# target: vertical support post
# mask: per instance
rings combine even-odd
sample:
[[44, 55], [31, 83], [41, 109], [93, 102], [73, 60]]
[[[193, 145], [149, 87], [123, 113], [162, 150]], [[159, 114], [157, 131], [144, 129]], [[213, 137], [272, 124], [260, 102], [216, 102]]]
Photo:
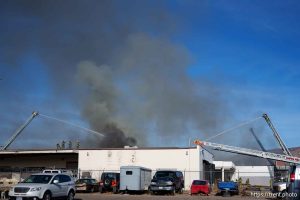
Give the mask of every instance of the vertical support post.
[[224, 167], [222, 167], [222, 181], [224, 181], [225, 173]]

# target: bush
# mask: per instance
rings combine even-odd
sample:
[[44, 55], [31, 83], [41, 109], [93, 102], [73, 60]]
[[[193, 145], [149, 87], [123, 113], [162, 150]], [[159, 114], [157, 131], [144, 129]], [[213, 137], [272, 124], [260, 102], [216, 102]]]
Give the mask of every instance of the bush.
[[250, 185], [250, 181], [248, 177], [245, 183], [248, 187]]

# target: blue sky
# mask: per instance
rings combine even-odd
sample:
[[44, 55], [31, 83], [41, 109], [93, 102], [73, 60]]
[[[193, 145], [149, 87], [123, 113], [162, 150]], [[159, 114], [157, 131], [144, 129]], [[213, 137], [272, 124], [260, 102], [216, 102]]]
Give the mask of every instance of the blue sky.
[[[127, 4], [115, 0], [102, 17], [103, 7], [110, 2], [102, 5], [95, 0], [87, 5], [83, 2], [70, 6], [68, 0], [57, 5], [48, 2], [45, 7], [33, 1], [25, 5], [20, 0], [13, 3], [1, 2], [0, 41], [4, 45], [0, 45], [0, 94], [1, 141], [6, 140], [17, 127], [35, 110], [89, 127], [89, 123], [82, 114], [81, 104], [85, 101], [84, 97], [89, 95], [86, 86], [79, 84], [73, 67], [83, 60], [93, 60], [99, 65], [104, 63], [115, 64], [113, 56], [125, 45], [129, 34], [141, 33], [164, 40], [187, 51], [191, 58], [191, 62], [184, 69], [185, 76], [194, 81], [198, 89], [209, 84], [218, 91], [220, 101], [224, 102], [226, 121], [219, 121], [220, 125], [210, 130], [217, 132], [260, 115], [265, 112], [269, 114], [287, 146], [299, 146], [300, 98], [299, 90], [300, 82], [299, 56], [300, 52], [299, 1], [192, 1], [147, 1], [140, 3], [133, 1]], [[72, 135], [63, 136], [59, 134], [50, 142], [54, 143], [63, 139], [76, 139], [85, 138], [84, 133], [65, 126], [56, 128], [54, 123], [36, 120], [15, 143], [16, 147], [20, 146], [31, 147], [31, 145], [44, 146], [45, 138], [39, 137], [42, 130], [51, 135], [50, 127], [55, 132], [77, 132]], [[167, 144], [162, 140], [149, 139], [148, 144], [152, 146], [176, 145], [182, 146], [187, 144], [188, 138], [197, 136], [197, 129], [184, 136], [180, 136], [184, 142], [173, 140]], [[30, 137], [38, 138], [30, 141]], [[221, 110], [217, 115], [223, 115]], [[178, 95], [183, 91], [178, 90]], [[66, 13], [62, 9], [68, 9]]]

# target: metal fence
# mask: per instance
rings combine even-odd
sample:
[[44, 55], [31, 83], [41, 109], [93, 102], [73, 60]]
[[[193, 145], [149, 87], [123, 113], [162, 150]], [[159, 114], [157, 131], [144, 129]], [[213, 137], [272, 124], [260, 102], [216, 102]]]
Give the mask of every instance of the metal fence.
[[[191, 185], [193, 180], [203, 179], [208, 180], [211, 185], [216, 185], [217, 181], [222, 181], [222, 177], [224, 181], [235, 181], [244, 184], [256, 186], [265, 186], [269, 187], [271, 185], [273, 178], [273, 174], [265, 172], [257, 171], [242, 172], [238, 171], [225, 171], [223, 177], [222, 175], [222, 171], [214, 170], [216, 171], [193, 171], [181, 170], [183, 174], [184, 178], [185, 185], [185, 189], [189, 189]], [[113, 170], [105, 169], [103, 170], [78, 170], [78, 178], [93, 178], [99, 181], [103, 172], [120, 172], [120, 170]], [[152, 178], [157, 170], [156, 169], [152, 171]]]
[[[223, 175], [221, 170], [207, 171], [195, 171], [179, 170], [183, 173], [185, 184], [185, 188], [189, 188], [193, 180], [202, 179], [208, 180], [211, 185], [215, 184], [223, 179], [225, 181], [237, 181], [243, 184], [255, 185], [264, 186], [270, 186], [272, 182], [274, 175], [265, 171], [237, 171], [239, 170], [231, 171], [225, 171]], [[6, 179], [10, 179], [18, 181], [22, 181], [29, 176], [34, 173], [39, 173], [43, 171], [43, 168], [18, 168], [12, 169], [0, 170], [0, 181]], [[99, 181], [103, 172], [120, 172], [120, 170], [113, 169], [95, 170], [77, 170], [71, 169], [75, 178], [94, 178]], [[154, 176], [156, 169], [153, 169], [151, 175]]]
[[[0, 183], [1, 185], [1, 180], [11, 179], [12, 180], [18, 181], [18, 182], [23, 180], [30, 176], [32, 174], [39, 173], [44, 172], [42, 171], [46, 168], [17, 168], [13, 169], [0, 169]], [[72, 171], [74, 179], [78, 177], [78, 170], [70, 169]]]

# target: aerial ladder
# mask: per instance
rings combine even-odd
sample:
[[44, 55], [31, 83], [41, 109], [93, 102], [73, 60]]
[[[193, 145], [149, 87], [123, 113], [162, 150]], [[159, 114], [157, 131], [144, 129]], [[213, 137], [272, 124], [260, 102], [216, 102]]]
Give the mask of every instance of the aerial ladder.
[[[225, 148], [224, 150], [232, 150], [234, 149], [236, 151], [240, 150], [244, 150], [246, 151], [238, 152], [232, 152], [235, 153], [239, 153], [243, 154], [246, 152], [252, 154], [249, 156], [254, 156], [261, 155], [262, 152], [266, 153], [270, 153], [271, 152], [267, 152], [263, 145], [254, 131], [253, 128], [249, 128], [251, 133], [254, 137], [256, 141], [262, 150], [263, 151], [254, 150], [250, 149], [242, 148], [231, 146], [220, 144], [208, 142], [205, 141], [201, 142], [198, 140], [194, 141], [197, 142], [199, 144], [205, 144], [209, 145], [210, 144], [215, 145], [216, 148], [219, 148], [215, 150], [219, 150], [219, 149], [221, 146]], [[279, 134], [275, 128], [271, 120], [267, 114], [263, 114], [262, 116], [265, 120], [268, 125], [271, 129], [274, 136], [280, 147], [285, 155], [288, 155], [285, 157], [293, 157], [293, 156], [281, 138]], [[267, 158], [267, 159], [276, 160], [278, 159]], [[275, 155], [279, 155], [283, 156], [284, 155], [278, 154]], [[220, 135], [219, 133], [217, 136]], [[224, 147], [228, 147], [229, 148], [226, 148]], [[214, 147], [212, 146], [211, 146], [212, 148]], [[222, 151], [223, 149], [220, 149]]]
[[[267, 114], [263, 114], [262, 116], [265, 120], [269, 127], [271, 128], [273, 135], [283, 152], [283, 154], [279, 154], [268, 152], [267, 151], [252, 128], [250, 128], [250, 131], [253, 136], [260, 147], [262, 151], [244, 148], [215, 143], [204, 141], [195, 140], [195, 144], [203, 146], [208, 146], [216, 150], [234, 153], [251, 156], [268, 159], [267, 160], [270, 165], [274, 165], [271, 161], [271, 160], [278, 161], [282, 161], [288, 163], [292, 164], [290, 165], [300, 164], [300, 158], [292, 156], [291, 152], [289, 150], [281, 138], [279, 134], [275, 128], [271, 120]], [[279, 175], [282, 176], [281, 172]]]
[[10, 138], [5, 144], [4, 146], [0, 146], [0, 151], [3, 150], [7, 150], [8, 148], [16, 139], [21, 133], [31, 122], [36, 116], [40, 116], [49, 119], [54, 120], [61, 123], [68, 124], [68, 125], [82, 129], [90, 133], [96, 134], [99, 136], [104, 137], [105, 135], [99, 132], [83, 127], [67, 121], [52, 117], [42, 114], [38, 112], [34, 111], [31, 115], [22, 126], [18, 128]]
[[215, 150], [228, 152], [251, 156], [268, 159], [277, 161], [281, 161], [294, 164], [300, 164], [300, 159], [299, 157], [289, 156], [291, 155], [280, 154], [269, 152], [256, 150], [227, 145], [209, 142], [205, 141], [196, 140], [193, 142], [197, 145], [210, 147]]
[[283, 151], [283, 153], [287, 155], [292, 156], [291, 152], [289, 150], [281, 138], [279, 134], [275, 128], [267, 114], [263, 114], [262, 116], [265, 120], [271, 129], [275, 138], [279, 144], [279, 145]]
[[8, 141], [6, 143], [0, 150], [6, 150], [11, 144], [19, 135], [29, 124], [35, 117], [39, 115], [39, 113], [34, 111], [31, 115], [22, 126], [18, 128]]

